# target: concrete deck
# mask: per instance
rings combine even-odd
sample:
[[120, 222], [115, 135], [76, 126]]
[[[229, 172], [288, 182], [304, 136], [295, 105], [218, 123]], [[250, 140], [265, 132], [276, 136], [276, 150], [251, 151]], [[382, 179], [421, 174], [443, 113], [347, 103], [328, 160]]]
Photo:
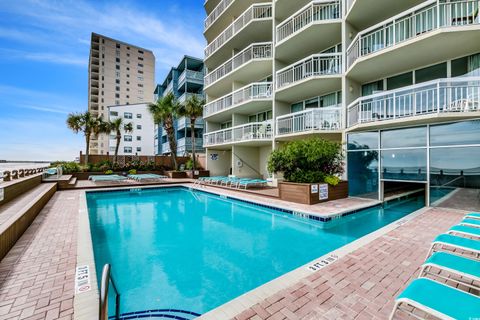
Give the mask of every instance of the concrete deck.
[[[417, 273], [418, 268], [423, 261], [431, 241], [437, 235], [459, 221], [465, 212], [459, 210], [432, 208], [403, 224], [395, 225], [392, 230], [361, 246], [330, 265], [305, 277], [293, 284], [277, 285], [278, 289], [267, 292], [268, 298], [259, 301], [251, 306], [234, 306], [233, 319], [385, 319], [392, 308], [394, 298]], [[73, 319], [74, 278], [76, 259], [79, 200], [83, 190], [57, 192], [14, 247], [0, 263], [0, 319]], [[367, 204], [369, 200], [351, 198], [308, 207], [316, 212], [325, 214]], [[206, 187], [211, 192], [240, 196], [272, 204], [270, 200], [242, 192]], [[276, 200], [274, 205], [279, 205], [280, 200]], [[289, 204], [293, 208], [298, 205]]]

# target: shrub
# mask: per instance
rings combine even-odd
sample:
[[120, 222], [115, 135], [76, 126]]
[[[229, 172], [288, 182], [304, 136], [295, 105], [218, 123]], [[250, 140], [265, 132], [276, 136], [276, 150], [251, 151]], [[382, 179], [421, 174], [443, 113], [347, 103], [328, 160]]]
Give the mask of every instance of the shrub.
[[339, 184], [340, 180], [340, 178], [336, 176], [332, 175], [329, 175], [324, 178], [324, 182], [332, 186], [335, 186]]
[[273, 151], [268, 160], [268, 170], [275, 173], [279, 172], [283, 172], [285, 181], [301, 183], [312, 183], [325, 182], [330, 183], [325, 180], [329, 176], [327, 180], [335, 184], [335, 180], [330, 177], [343, 173], [343, 163], [342, 165], [343, 156], [340, 143], [334, 142], [319, 138], [308, 139], [295, 141], [288, 143], [281, 149]]
[[112, 170], [108, 170], [104, 172], [106, 175], [110, 175], [114, 173], [113, 172]]
[[130, 169], [128, 172], [128, 174], [135, 175], [133, 174], [137, 174], [137, 170], [135, 169]]
[[68, 174], [75, 173], [81, 171], [81, 168], [79, 164], [75, 162], [59, 161], [55, 161], [57, 162], [52, 162], [50, 166], [52, 167], [56, 167], [61, 166], [63, 171], [63, 173]]
[[192, 170], [193, 168], [193, 161], [190, 157], [186, 162], [185, 165], [185, 169], [188, 170]]

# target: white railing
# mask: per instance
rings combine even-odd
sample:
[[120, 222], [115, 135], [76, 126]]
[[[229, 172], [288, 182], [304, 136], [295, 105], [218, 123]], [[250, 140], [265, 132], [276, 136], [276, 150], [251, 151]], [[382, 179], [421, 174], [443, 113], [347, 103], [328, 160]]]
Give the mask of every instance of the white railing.
[[[192, 145], [192, 141], [191, 137], [186, 137], [178, 139], [177, 144], [177, 149], [191, 149]], [[202, 148], [203, 144], [203, 140], [204, 139], [196, 137], [198, 138], [195, 138], [195, 146], [197, 149], [198, 151], [198, 148]]]
[[440, 79], [385, 92], [378, 93], [360, 98], [348, 106], [347, 125], [349, 127], [362, 123], [375, 122], [394, 119], [419, 116], [428, 114], [452, 112], [459, 113], [476, 112], [480, 111], [480, 77], [474, 77], [470, 78], [452, 78]]
[[273, 123], [270, 119], [270, 121], [258, 122], [241, 125], [230, 128], [212, 132], [204, 134], [204, 147], [236, 142], [240, 142], [258, 140], [269, 140], [273, 138]]
[[277, 89], [281, 88], [304, 79], [317, 76], [342, 74], [342, 58], [341, 53], [336, 53], [332, 54], [328, 54], [315, 54], [292, 65], [278, 71], [276, 76], [277, 82]]
[[235, 106], [248, 101], [260, 99], [260, 100], [272, 98], [273, 86], [272, 82], [261, 82], [259, 83], [253, 83], [209, 103], [205, 105], [204, 110], [204, 117], [206, 117], [221, 111], [235, 107]]
[[206, 87], [233, 71], [250, 61], [256, 59], [263, 59], [272, 57], [272, 43], [257, 43], [251, 45], [242, 51], [237, 54], [229, 60], [205, 76], [204, 83], [205, 87]]
[[187, 101], [190, 97], [195, 96], [201, 101], [205, 99], [205, 98], [204, 94], [188, 93], [184, 93], [178, 98], [178, 102], [181, 104], [182, 104]]
[[342, 108], [338, 106], [333, 107], [317, 108], [309, 109], [277, 117], [276, 124], [276, 134], [279, 136], [295, 133], [315, 131], [334, 131], [343, 129], [342, 112]]
[[276, 34], [277, 42], [281, 41], [311, 24], [320, 21], [340, 19], [341, 15], [341, 2], [337, 0], [336, 1], [328, 0], [321, 0], [319, 1], [314, 1], [301, 9], [277, 27]]
[[221, 15], [230, 5], [234, 0], [222, 0], [207, 17], [204, 22], [204, 30], [207, 30]]
[[480, 15], [479, 10], [480, 4], [480, 0], [468, 1], [458, 1], [447, 3], [442, 3], [435, 0], [430, 0], [403, 13], [369, 28], [359, 33], [355, 38], [347, 51], [347, 63], [349, 67], [359, 58], [395, 45], [405, 41], [422, 35], [427, 32], [445, 27], [462, 26], [476, 24], [480, 24]]
[[173, 92], [173, 80], [171, 80], [167, 86], [163, 94], [164, 96], [171, 92]]
[[204, 73], [200, 71], [196, 71], [190, 70], [186, 69], [188, 70], [184, 70], [179, 77], [178, 82], [179, 84], [183, 82], [183, 81], [187, 79], [191, 79], [197, 81], [203, 81], [204, 75]]
[[249, 23], [254, 20], [263, 20], [272, 18], [272, 4], [254, 4], [249, 8], [228, 27], [208, 45], [205, 49], [205, 60], [210, 56], [228, 41], [232, 38]]

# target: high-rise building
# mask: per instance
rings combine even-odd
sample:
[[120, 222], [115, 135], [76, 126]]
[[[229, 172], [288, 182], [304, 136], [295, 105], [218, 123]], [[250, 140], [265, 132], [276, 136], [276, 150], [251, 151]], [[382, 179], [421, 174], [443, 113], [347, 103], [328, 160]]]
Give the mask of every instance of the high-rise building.
[[[88, 93], [88, 110], [93, 114], [108, 119], [108, 106], [142, 103], [147, 103], [153, 101], [155, 62], [155, 58], [152, 51], [117, 40], [112, 39], [92, 32], [89, 62]], [[101, 135], [93, 138], [90, 144], [90, 154], [106, 154], [109, 149], [109, 135]]]
[[480, 121], [474, 119], [480, 118], [480, 1], [412, 0], [314, 0], [279, 0], [271, 1], [207, 0], [204, 5], [207, 13], [204, 33], [207, 43], [204, 60], [207, 71], [204, 90], [207, 98], [204, 114], [206, 132], [204, 139], [207, 155], [207, 169], [214, 175], [258, 176], [269, 177], [266, 161], [270, 152], [288, 141], [316, 136], [344, 143], [347, 156], [345, 178], [349, 180], [350, 194], [382, 199], [386, 188], [395, 188], [395, 183], [416, 183], [424, 186], [430, 200], [445, 187], [463, 186], [480, 189]]
[[[162, 84], [157, 85], [154, 93], [156, 98], [164, 96], [172, 92], [181, 105], [194, 94], [200, 100], [204, 100], [203, 88], [204, 84], [204, 65], [202, 59], [189, 56], [184, 56], [177, 67], [171, 68], [164, 80]], [[192, 152], [192, 142], [191, 135], [190, 120], [185, 117], [180, 117], [175, 120], [174, 126], [176, 134], [177, 148], [177, 155], [181, 156], [186, 155]], [[170, 153], [170, 148], [165, 130], [161, 126], [156, 126], [155, 133], [155, 152], [159, 155], [165, 155]], [[203, 141], [204, 125], [203, 118], [199, 117], [195, 123], [195, 148], [196, 152], [204, 152], [203, 145]]]

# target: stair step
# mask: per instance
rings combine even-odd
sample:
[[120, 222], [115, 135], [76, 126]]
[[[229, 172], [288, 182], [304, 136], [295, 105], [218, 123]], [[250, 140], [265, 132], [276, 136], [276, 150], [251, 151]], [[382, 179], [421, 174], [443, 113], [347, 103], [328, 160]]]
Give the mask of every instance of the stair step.
[[77, 180], [77, 178], [76, 177], [72, 177], [69, 181], [69, 182], [68, 184], [73, 186], [74, 185], [76, 184]]

